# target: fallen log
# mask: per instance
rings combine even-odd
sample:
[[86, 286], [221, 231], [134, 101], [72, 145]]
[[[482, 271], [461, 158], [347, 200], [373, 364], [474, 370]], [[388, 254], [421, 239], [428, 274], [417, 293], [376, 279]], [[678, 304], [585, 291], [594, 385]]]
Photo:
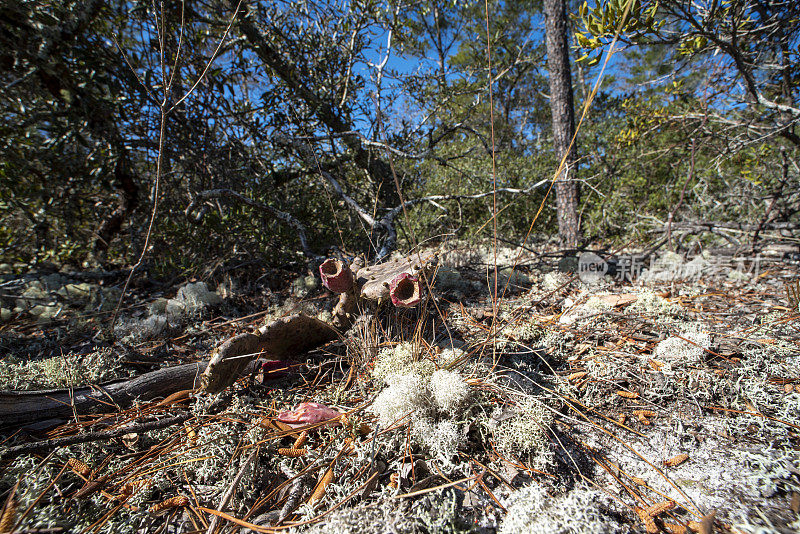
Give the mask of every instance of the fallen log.
[[126, 408], [136, 400], [145, 401], [167, 396], [177, 391], [199, 388], [201, 375], [207, 366], [207, 362], [195, 362], [161, 369], [147, 373], [129, 380], [100, 385], [94, 385], [80, 388], [28, 391], [0, 391], [0, 426], [31, 422], [51, 418], [71, 417], [76, 413], [80, 415], [104, 410]]

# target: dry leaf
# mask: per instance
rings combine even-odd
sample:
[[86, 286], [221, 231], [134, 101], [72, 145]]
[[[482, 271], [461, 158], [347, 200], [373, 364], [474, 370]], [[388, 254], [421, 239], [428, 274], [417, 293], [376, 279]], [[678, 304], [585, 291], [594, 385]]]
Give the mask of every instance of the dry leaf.
[[638, 300], [638, 295], [630, 293], [624, 294], [616, 294], [602, 295], [597, 297], [600, 301], [612, 307], [623, 307], [628, 305]]

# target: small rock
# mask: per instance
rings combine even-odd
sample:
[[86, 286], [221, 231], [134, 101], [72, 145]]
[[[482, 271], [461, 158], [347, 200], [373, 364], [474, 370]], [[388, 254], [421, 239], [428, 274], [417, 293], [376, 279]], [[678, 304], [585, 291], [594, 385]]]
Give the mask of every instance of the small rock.
[[188, 312], [203, 308], [210, 305], [216, 305], [222, 302], [221, 297], [216, 293], [210, 291], [204, 282], [198, 282], [194, 283], [188, 283], [179, 289], [175, 300], [181, 301]]
[[565, 256], [559, 260], [558, 265], [558, 271], [561, 273], [575, 273], [578, 268], [578, 258], [575, 256]]
[[16, 307], [23, 311], [39, 306], [41, 306], [50, 302], [50, 296], [47, 292], [43, 290], [42, 286], [38, 281], [34, 281], [29, 284], [28, 288], [24, 290], [20, 296], [16, 301]]
[[60, 274], [56, 272], [42, 277], [41, 276], [40, 281], [46, 289], [53, 291], [59, 289], [66, 283], [67, 279]]
[[729, 271], [727, 275], [727, 279], [731, 281], [743, 281], [741, 282], [747, 281], [751, 279], [751, 275], [747, 273], [741, 271], [737, 269]]
[[92, 290], [92, 286], [87, 283], [82, 283], [80, 284], [67, 284], [59, 289], [56, 293], [61, 296], [76, 304], [83, 304], [91, 298]]
[[30, 310], [30, 314], [37, 318], [37, 322], [44, 323], [49, 322], [57, 318], [61, 311], [61, 306], [55, 306], [37, 305]]
[[43, 284], [38, 280], [32, 280], [26, 284], [26, 291], [31, 290], [37, 290], [40, 294], [44, 294], [45, 290], [45, 288]]
[[175, 299], [169, 299], [166, 303], [164, 313], [169, 316], [176, 316], [181, 315], [186, 312], [186, 307], [182, 301]]
[[149, 315], [165, 315], [166, 311], [169, 300], [165, 298], [158, 298], [149, 305]]

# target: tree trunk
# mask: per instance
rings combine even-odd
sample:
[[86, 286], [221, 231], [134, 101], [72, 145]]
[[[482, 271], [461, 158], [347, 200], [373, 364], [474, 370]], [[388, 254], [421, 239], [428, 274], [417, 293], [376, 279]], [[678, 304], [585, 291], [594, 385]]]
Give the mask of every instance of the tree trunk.
[[546, 48], [549, 76], [550, 99], [555, 155], [559, 162], [569, 150], [563, 170], [557, 178], [556, 189], [557, 212], [560, 238], [562, 246], [566, 248], [577, 248], [580, 233], [577, 208], [579, 194], [577, 182], [573, 181], [577, 160], [575, 147], [568, 149], [575, 132], [575, 120], [568, 43], [566, 9], [565, 0], [544, 0], [544, 5], [546, 40]]
[[130, 169], [132, 164], [129, 160], [127, 152], [121, 142], [119, 148], [120, 152], [114, 170], [114, 186], [119, 192], [119, 202], [117, 207], [101, 224], [97, 230], [94, 246], [94, 252], [104, 258], [111, 241], [120, 231], [124, 223], [139, 205], [139, 188]]

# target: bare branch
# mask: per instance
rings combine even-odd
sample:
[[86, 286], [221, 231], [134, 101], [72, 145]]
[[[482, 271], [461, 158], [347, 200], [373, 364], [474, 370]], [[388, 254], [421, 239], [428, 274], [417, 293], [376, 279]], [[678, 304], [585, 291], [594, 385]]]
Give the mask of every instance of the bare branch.
[[[233, 198], [249, 206], [269, 213], [278, 219], [295, 229], [301, 244], [304, 254], [310, 259], [317, 262], [321, 257], [313, 252], [308, 243], [305, 226], [296, 218], [290, 214], [268, 205], [249, 198], [233, 190], [224, 188], [209, 190], [197, 192], [192, 200], [185, 210], [185, 215], [194, 222], [199, 222], [205, 212], [202, 208], [199, 208], [200, 204], [205, 201], [214, 198], [224, 198], [228, 197]], [[197, 210], [199, 215], [193, 217], [192, 213]]]
[[[403, 210], [403, 206], [408, 207], [424, 202], [432, 202], [451, 200], [461, 200], [478, 199], [493, 195], [493, 191], [486, 192], [469, 195], [435, 195], [417, 198], [408, 200], [402, 205], [397, 206], [391, 209], [388, 214], [383, 217], [383, 219], [392, 219]], [[524, 189], [512, 188], [497, 188], [496, 193], [519, 194], [528, 194], [537, 189], [549, 183], [551, 179], [543, 179]]]

